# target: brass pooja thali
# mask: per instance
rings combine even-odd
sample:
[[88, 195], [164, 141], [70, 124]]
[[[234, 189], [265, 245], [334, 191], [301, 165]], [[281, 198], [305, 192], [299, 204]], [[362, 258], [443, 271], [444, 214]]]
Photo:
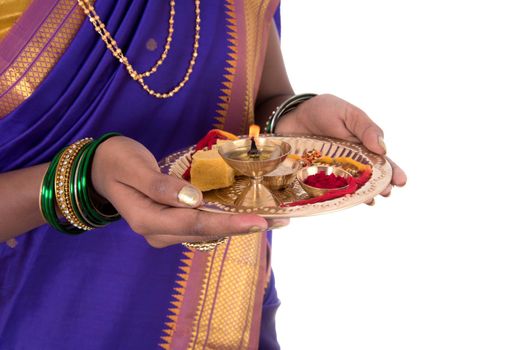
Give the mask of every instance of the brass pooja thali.
[[[385, 158], [370, 151], [360, 144], [326, 137], [308, 136], [259, 135], [270, 140], [287, 142], [291, 147], [290, 154], [300, 155], [312, 150], [317, 150], [325, 156], [333, 158], [348, 157], [360, 163], [369, 165], [372, 169], [372, 176], [366, 183], [353, 194], [316, 203], [286, 207], [286, 206], [277, 205], [251, 208], [235, 205], [235, 201], [249, 184], [249, 178], [242, 176], [236, 177], [233, 185], [227, 188], [219, 189], [203, 192], [204, 204], [198, 209], [210, 212], [219, 213], [253, 213], [268, 218], [286, 218], [310, 216], [346, 209], [370, 200], [384, 190], [390, 182], [392, 175], [392, 168]], [[170, 155], [160, 162], [161, 170], [165, 173], [182, 178], [184, 173], [190, 165], [195, 146], [193, 146]], [[284, 189], [270, 191], [283, 205], [296, 201], [311, 198], [296, 180]]]

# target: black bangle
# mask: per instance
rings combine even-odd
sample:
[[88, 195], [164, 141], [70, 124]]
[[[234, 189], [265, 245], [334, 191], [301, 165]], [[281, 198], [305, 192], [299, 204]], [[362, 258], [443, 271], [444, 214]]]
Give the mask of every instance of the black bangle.
[[317, 96], [318, 94], [308, 93], [301, 94], [295, 95], [286, 100], [281, 104], [274, 110], [269, 118], [266, 123], [265, 128], [266, 133], [270, 133], [271, 134], [275, 132], [276, 126], [281, 117], [285, 114], [293, 110], [300, 104], [305, 101]]

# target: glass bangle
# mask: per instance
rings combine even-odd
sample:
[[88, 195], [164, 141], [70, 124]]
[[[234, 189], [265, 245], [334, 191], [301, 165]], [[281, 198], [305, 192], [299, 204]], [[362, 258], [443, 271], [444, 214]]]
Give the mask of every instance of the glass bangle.
[[121, 136], [117, 133], [109, 133], [104, 135], [89, 145], [89, 149], [86, 149], [84, 158], [79, 173], [79, 192], [81, 201], [85, 206], [86, 212], [93, 221], [104, 225], [117, 220], [121, 218], [116, 210], [110, 205], [111, 212], [108, 213], [102, 212], [93, 203], [91, 194], [96, 193], [91, 182], [91, 169], [95, 151], [100, 144], [110, 138], [116, 136]]
[[287, 113], [295, 109], [299, 104], [316, 96], [318, 94], [308, 93], [301, 94], [295, 95], [289, 98], [282, 103], [274, 110], [269, 118], [266, 123], [265, 128], [266, 133], [270, 133], [271, 134], [275, 132], [276, 126], [279, 120]]
[[87, 145], [82, 149], [80, 150], [76, 159], [74, 160], [72, 168], [72, 174], [70, 178], [70, 182], [69, 186], [71, 195], [71, 199], [73, 210], [77, 216], [85, 225], [97, 228], [105, 226], [105, 223], [96, 223], [90, 220], [89, 216], [85, 212], [85, 206], [83, 206], [80, 200], [79, 195], [80, 188], [79, 183], [79, 175], [80, 165], [84, 158], [86, 149], [88, 145]]

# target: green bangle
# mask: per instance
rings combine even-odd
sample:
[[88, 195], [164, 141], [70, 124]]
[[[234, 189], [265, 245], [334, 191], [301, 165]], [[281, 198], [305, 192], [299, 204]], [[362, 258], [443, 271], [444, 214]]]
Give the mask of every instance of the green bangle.
[[[61, 221], [58, 216], [55, 207], [57, 200], [55, 192], [55, 188], [57, 181], [56, 176], [59, 164], [63, 154], [69, 147], [64, 147], [52, 160], [42, 180], [40, 196], [40, 206], [43, 217], [52, 227], [61, 232], [69, 234], [79, 234], [85, 232], [86, 228], [79, 228], [84, 226], [88, 227], [87, 229], [105, 226], [111, 222], [118, 220], [120, 216], [118, 213], [110, 204], [100, 208], [93, 204], [92, 196], [96, 195], [101, 198], [94, 190], [90, 179], [92, 163], [96, 149], [103, 142], [111, 137], [121, 135], [117, 133], [108, 133], [96, 140], [86, 144], [79, 148], [71, 164], [69, 176], [69, 181], [63, 189], [65, 191], [69, 191], [69, 197], [71, 200], [71, 208], [76, 218], [74, 222], [66, 222]], [[63, 195], [62, 188], [60, 188], [59, 195]], [[75, 224], [81, 227], [75, 227]], [[63, 197], [60, 198], [63, 202]]]
[[107, 205], [108, 209], [104, 207], [102, 210], [93, 203], [92, 197], [95, 195], [101, 198], [94, 190], [91, 181], [91, 168], [95, 152], [99, 145], [111, 137], [112, 137], [121, 135], [117, 133], [109, 133], [104, 135], [92, 143], [86, 149], [82, 161], [79, 165], [80, 167], [77, 181], [78, 193], [82, 207], [85, 211], [86, 217], [95, 224], [104, 226], [112, 222], [120, 219], [120, 216], [116, 210], [111, 205]]
[[282, 103], [274, 110], [269, 118], [266, 123], [265, 128], [266, 133], [273, 134], [275, 131], [277, 123], [281, 119], [283, 115], [293, 110], [300, 104], [305, 101], [317, 96], [318, 94], [308, 93], [301, 94], [295, 95], [289, 98]]
[[93, 153], [92, 149], [94, 142], [87, 147], [85, 151], [82, 155], [82, 158], [78, 166], [78, 175], [76, 176], [77, 190], [76, 194], [80, 206], [83, 210], [83, 214], [87, 221], [91, 222], [97, 227], [104, 226], [109, 223], [103, 216], [99, 215], [91, 203], [88, 193], [88, 173], [91, 162], [90, 161], [90, 157]]
[[94, 222], [86, 212], [87, 207], [83, 205], [80, 198], [81, 184], [79, 173], [80, 173], [80, 164], [82, 164], [87, 146], [82, 149], [79, 152], [76, 159], [74, 160], [73, 165], [72, 176], [70, 177], [70, 181], [69, 188], [71, 193], [73, 210], [75, 214], [86, 226], [90, 226], [94, 228], [97, 228], [105, 226], [106, 222]]

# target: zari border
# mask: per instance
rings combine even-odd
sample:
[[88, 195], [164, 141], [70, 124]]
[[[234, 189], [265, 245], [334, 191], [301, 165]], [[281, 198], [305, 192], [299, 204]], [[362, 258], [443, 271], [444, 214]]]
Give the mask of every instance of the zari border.
[[213, 126], [218, 129], [224, 129], [225, 121], [228, 114], [232, 92], [234, 79], [236, 74], [238, 59], [238, 31], [234, 0], [226, 0], [224, 4], [226, 8], [226, 18], [228, 31], [227, 32], [229, 45], [228, 46], [228, 59], [226, 59], [226, 64], [224, 75], [225, 80], [222, 82], [223, 88], [221, 89], [222, 95], [219, 96], [218, 108], [216, 111], [218, 115], [215, 118], [216, 122]]
[[[268, 281], [267, 252], [267, 241], [265, 233], [251, 235], [231, 237], [226, 245], [219, 246], [211, 253], [194, 252], [181, 261], [181, 272], [178, 276], [169, 311], [159, 346], [164, 350], [185, 349], [257, 349], [258, 345], [264, 292]], [[225, 8], [228, 46], [228, 50], [221, 91], [217, 105], [214, 127], [236, 133], [245, 132], [248, 125], [254, 121], [254, 106], [262, 72], [263, 64], [272, 15], [279, 2], [274, 0], [225, 0]]]
[[273, 14], [278, 6], [279, 0], [232, 0], [236, 12], [235, 22], [238, 29], [236, 38], [238, 42], [236, 53], [236, 76], [232, 86], [232, 92], [230, 98], [229, 113], [224, 125], [224, 129], [239, 134], [246, 133], [249, 126], [255, 121], [254, 109], [265, 57], [268, 36]]
[[[38, 86], [45, 78], [65, 51], [76, 34], [85, 17], [75, 0], [58, 0], [52, 1], [34, 0], [0, 44], [0, 50], [1, 54], [0, 63], [0, 118], [4, 117], [14, 110], [33, 93]], [[30, 33], [27, 28], [33, 28]]]
[[164, 350], [183, 349], [256, 349], [258, 345], [262, 301], [266, 279], [266, 243], [265, 233], [230, 238], [227, 244], [218, 247], [211, 253], [194, 252], [184, 253], [187, 259], [183, 259], [181, 269], [171, 304], [170, 313], [159, 346]]
[[[269, 26], [272, 22], [268, 20], [268, 8], [271, 2], [276, 3], [271, 0], [264, 0], [260, 1], [245, 1], [246, 11], [245, 9], [246, 32], [248, 33], [247, 40], [247, 56], [249, 61], [247, 63], [245, 107], [245, 111], [243, 123], [245, 129], [254, 122], [254, 110], [256, 101], [256, 97], [264, 64]], [[274, 8], [269, 15], [274, 14]]]

